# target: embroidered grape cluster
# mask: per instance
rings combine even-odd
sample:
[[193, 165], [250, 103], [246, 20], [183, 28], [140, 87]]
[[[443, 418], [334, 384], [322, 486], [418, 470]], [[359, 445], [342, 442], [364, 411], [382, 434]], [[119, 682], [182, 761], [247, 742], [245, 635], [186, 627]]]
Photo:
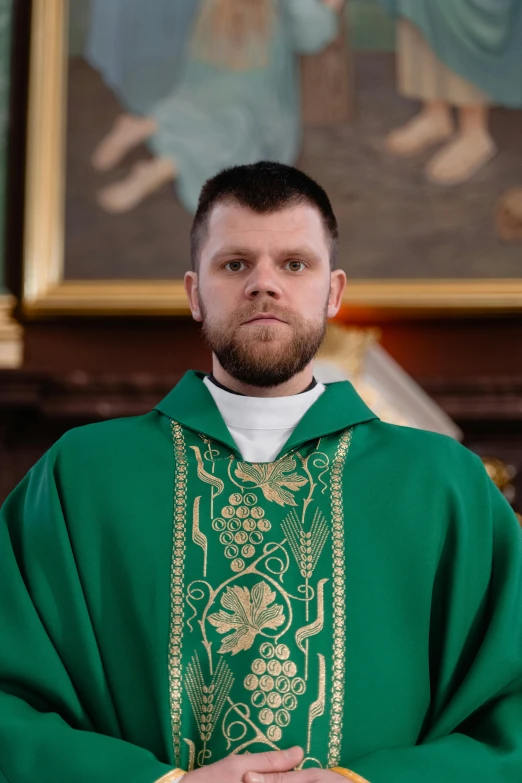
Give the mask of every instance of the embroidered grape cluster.
[[268, 727], [266, 733], [270, 740], [276, 742], [282, 738], [282, 729], [289, 725], [291, 718], [291, 712], [298, 706], [298, 696], [304, 694], [306, 687], [305, 681], [297, 676], [297, 666], [290, 658], [290, 651], [287, 645], [283, 644], [274, 645], [268, 642], [263, 642], [260, 646], [259, 651], [261, 656], [253, 661], [251, 667], [251, 673], [245, 677], [244, 685], [247, 690], [252, 691], [251, 700], [252, 705], [260, 710], [258, 714], [260, 723]]
[[219, 539], [225, 548], [224, 553], [227, 558], [231, 560], [231, 569], [237, 573], [245, 568], [245, 560], [251, 559], [256, 554], [256, 547], [264, 541], [264, 533], [271, 529], [271, 524], [264, 516], [264, 509], [257, 505], [257, 496], [253, 493], [247, 493], [243, 496], [240, 492], [229, 495], [229, 504], [221, 508], [221, 516], [214, 519], [212, 523], [212, 528], [220, 533]]

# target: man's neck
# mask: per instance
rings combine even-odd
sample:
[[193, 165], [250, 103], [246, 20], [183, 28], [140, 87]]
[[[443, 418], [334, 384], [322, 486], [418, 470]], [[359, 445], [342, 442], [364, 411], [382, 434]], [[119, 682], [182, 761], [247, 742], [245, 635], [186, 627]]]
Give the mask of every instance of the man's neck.
[[313, 386], [314, 382], [313, 371], [312, 365], [307, 366], [304, 370], [294, 376], [286, 382], [277, 386], [269, 387], [258, 387], [242, 383], [225, 371], [218, 362], [214, 358], [212, 374], [214, 380], [221, 386], [227, 390], [244, 396], [263, 397], [269, 398], [274, 397], [292, 396], [306, 391]]

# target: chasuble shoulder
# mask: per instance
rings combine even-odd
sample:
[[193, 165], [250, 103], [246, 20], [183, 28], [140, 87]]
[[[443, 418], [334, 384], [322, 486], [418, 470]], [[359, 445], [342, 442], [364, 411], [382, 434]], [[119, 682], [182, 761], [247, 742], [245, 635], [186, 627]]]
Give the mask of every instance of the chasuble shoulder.
[[344, 768], [371, 782], [476, 783], [478, 770], [506, 783], [518, 783], [522, 774], [522, 541], [515, 517], [475, 456], [449, 438], [381, 423], [347, 383], [331, 384], [304, 416], [274, 462], [248, 463], [241, 457], [199, 373], [190, 373], [150, 414], [72, 430], [45, 455], [5, 503], [1, 527], [0, 602], [5, 631], [0, 638], [0, 769], [9, 783], [123, 780], [148, 783], [213, 763], [224, 756], [301, 745], [305, 753], [301, 767]]

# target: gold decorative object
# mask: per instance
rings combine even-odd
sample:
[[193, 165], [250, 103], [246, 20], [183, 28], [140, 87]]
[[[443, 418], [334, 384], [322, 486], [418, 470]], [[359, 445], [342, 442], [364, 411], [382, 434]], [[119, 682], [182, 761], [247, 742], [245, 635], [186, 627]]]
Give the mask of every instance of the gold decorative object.
[[498, 488], [509, 495], [508, 499], [513, 499], [510, 494], [512, 489], [514, 491], [511, 483], [516, 474], [516, 469], [511, 465], [506, 465], [504, 462], [497, 458], [487, 456], [482, 458], [482, 460], [490, 477]]
[[373, 328], [359, 328], [342, 326], [332, 322], [328, 327], [326, 338], [318, 355], [315, 374], [318, 380], [329, 381], [348, 379], [365, 402], [382, 420], [393, 424], [416, 427], [442, 433], [460, 439], [462, 434], [457, 426], [384, 350], [379, 344], [380, 330]]
[[14, 297], [7, 295], [0, 295], [0, 368], [16, 368], [20, 367], [22, 363], [23, 343], [23, 331], [21, 326], [16, 322], [12, 316], [12, 312], [15, 302]]
[[321, 358], [331, 357], [350, 374], [356, 378], [360, 378], [363, 370], [363, 361], [369, 346], [379, 341], [381, 337], [381, 331], [376, 328], [349, 328], [332, 323], [328, 325], [327, 333], [320, 352]]
[[[512, 465], [508, 465], [499, 459], [494, 457], [486, 456], [481, 458], [488, 474], [494, 483], [510, 503], [514, 502], [516, 494], [515, 486], [512, 483], [517, 474], [516, 468]], [[522, 526], [522, 516], [519, 512], [516, 515]]]

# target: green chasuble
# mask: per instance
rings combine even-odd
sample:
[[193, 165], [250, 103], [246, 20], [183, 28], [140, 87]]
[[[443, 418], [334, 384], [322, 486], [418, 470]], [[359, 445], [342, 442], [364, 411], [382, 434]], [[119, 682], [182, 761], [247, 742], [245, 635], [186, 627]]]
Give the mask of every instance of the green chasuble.
[[244, 463], [200, 373], [189, 372], [160, 405], [147, 415], [71, 430], [43, 457], [5, 503], [0, 533], [0, 781], [13, 783], [153, 783], [177, 766], [189, 771], [228, 755], [301, 745], [306, 755], [302, 767], [347, 767], [374, 783], [519, 783], [522, 779], [522, 537], [516, 518], [475, 455], [446, 437], [381, 423], [346, 382], [331, 384], [304, 416], [274, 463]]

